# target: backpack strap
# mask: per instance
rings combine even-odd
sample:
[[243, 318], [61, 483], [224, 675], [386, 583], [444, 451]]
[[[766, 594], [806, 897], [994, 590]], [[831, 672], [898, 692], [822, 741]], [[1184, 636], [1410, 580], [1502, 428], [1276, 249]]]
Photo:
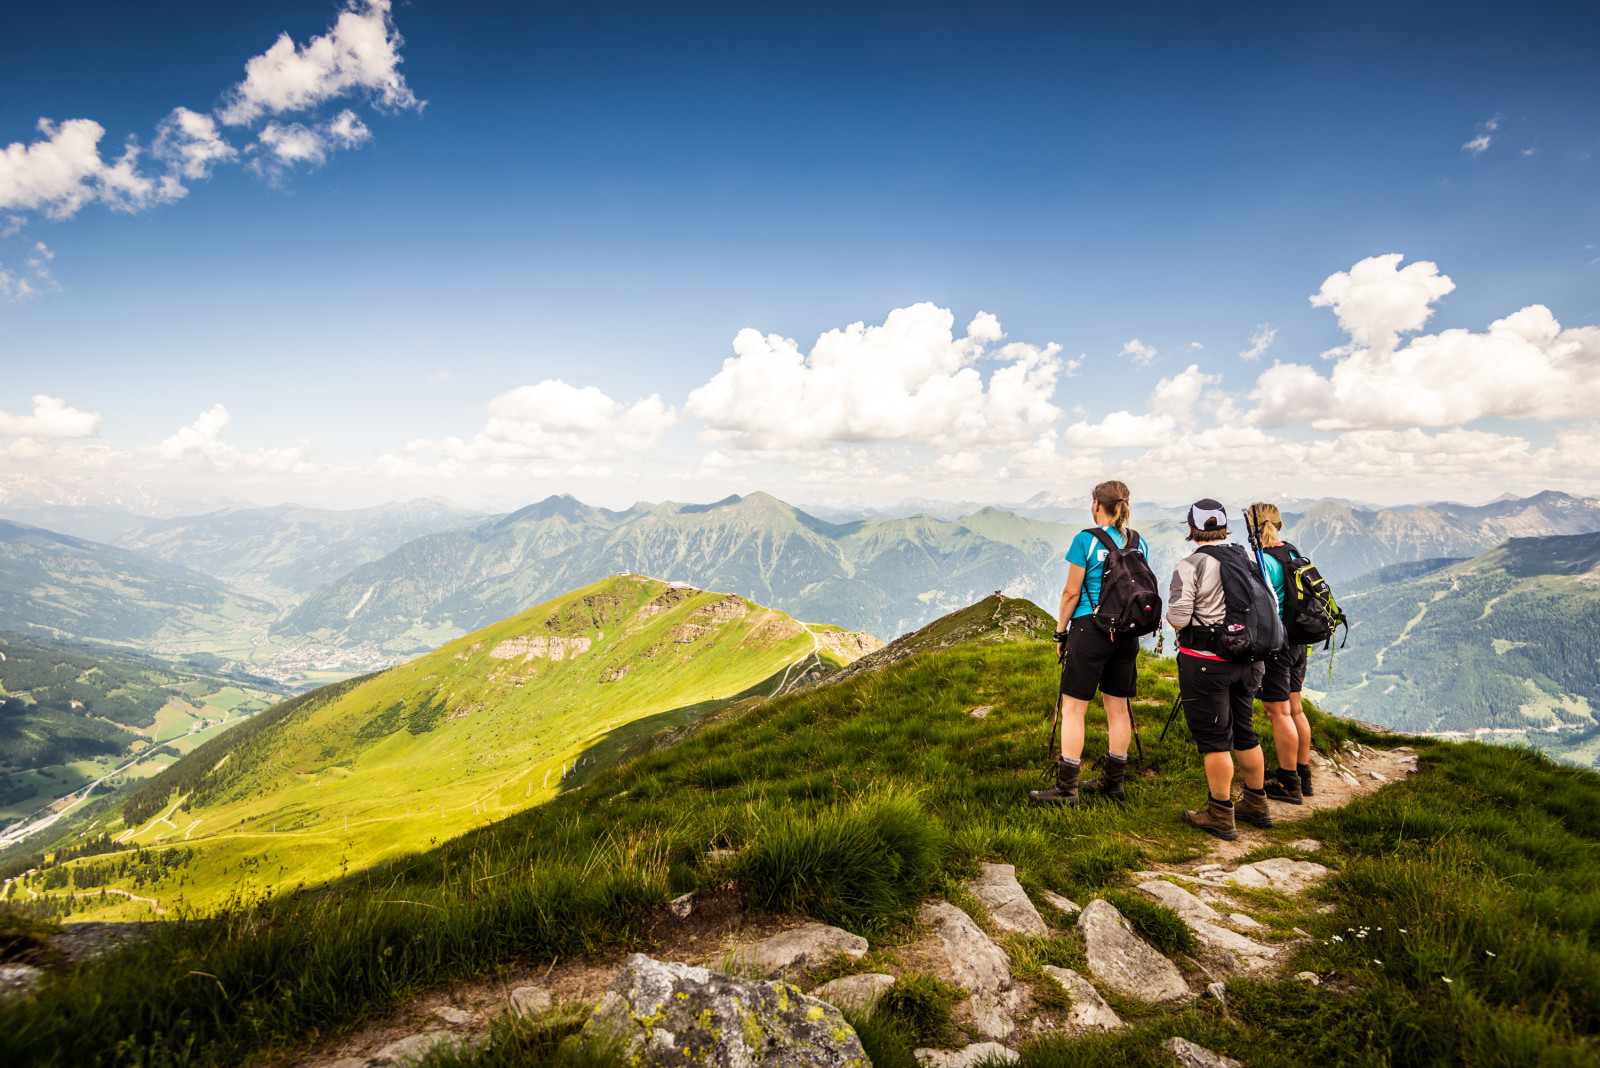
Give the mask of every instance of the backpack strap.
[[[1086, 528], [1084, 532], [1089, 533], [1110, 552], [1117, 552], [1120, 548], [1137, 546], [1137, 534], [1130, 530], [1128, 545], [1123, 547], [1118, 547], [1101, 526], [1100, 527]], [[1089, 597], [1091, 611], [1098, 612], [1098, 605], [1093, 597]], [[1083, 591], [1084, 595], [1088, 597], [1087, 568]], [[1104, 570], [1102, 564], [1102, 586], [1104, 581]]]

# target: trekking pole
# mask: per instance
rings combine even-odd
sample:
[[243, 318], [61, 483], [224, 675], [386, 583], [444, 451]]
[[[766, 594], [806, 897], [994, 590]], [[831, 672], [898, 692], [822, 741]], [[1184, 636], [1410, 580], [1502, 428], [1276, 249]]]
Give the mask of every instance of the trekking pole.
[[1128, 712], [1130, 721], [1131, 731], [1137, 750], [1140, 762], [1143, 762], [1142, 742], [1138, 725], [1133, 712], [1133, 702], [1130, 698]]
[[[1056, 731], [1060, 722], [1062, 698], [1058, 682], [1058, 692], [1054, 707], [1047, 745], [1046, 758], [1053, 764], [1057, 751]], [[1065, 653], [1063, 648], [1058, 654], [1058, 666], [1063, 662]]]
[[1175, 718], [1181, 705], [1181, 691], [1175, 698], [1161, 735], [1158, 741], [1163, 743], [1167, 732]]

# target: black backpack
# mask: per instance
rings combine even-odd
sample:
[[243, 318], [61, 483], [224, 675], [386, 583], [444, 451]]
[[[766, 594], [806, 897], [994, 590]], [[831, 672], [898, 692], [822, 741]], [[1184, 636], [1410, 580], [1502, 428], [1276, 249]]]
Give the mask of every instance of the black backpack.
[[1108, 550], [1102, 564], [1099, 602], [1090, 601], [1095, 621], [1113, 640], [1126, 636], [1141, 636], [1153, 633], [1161, 627], [1162, 601], [1157, 580], [1140, 548], [1139, 534], [1130, 528], [1126, 533], [1126, 545], [1119, 547], [1102, 528], [1089, 528], [1089, 532]]
[[1348, 620], [1337, 604], [1329, 585], [1309, 558], [1304, 556], [1292, 544], [1284, 543], [1264, 550], [1280, 562], [1284, 571], [1284, 593], [1282, 614], [1288, 645], [1303, 646], [1321, 643], [1328, 649], [1335, 629], [1341, 625], [1345, 626], [1345, 641], [1348, 641]]
[[1192, 626], [1191, 630], [1212, 635], [1211, 650], [1226, 660], [1236, 662], [1259, 662], [1285, 646], [1284, 627], [1278, 613], [1277, 599], [1251, 555], [1242, 545], [1205, 544], [1196, 549], [1218, 561], [1225, 602], [1225, 618], [1221, 624]]

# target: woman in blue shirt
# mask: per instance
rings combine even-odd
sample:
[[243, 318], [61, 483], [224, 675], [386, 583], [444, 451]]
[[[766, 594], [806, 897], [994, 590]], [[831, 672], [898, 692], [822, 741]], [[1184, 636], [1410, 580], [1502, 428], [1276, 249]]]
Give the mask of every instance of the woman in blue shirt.
[[[1126, 634], [1114, 640], [1092, 618], [1099, 600], [1106, 548], [1090, 528], [1076, 535], [1067, 552], [1068, 576], [1062, 594], [1058, 617], [1058, 652], [1062, 662], [1060, 689], [1061, 717], [1061, 754], [1055, 765], [1056, 784], [1047, 790], [1029, 792], [1031, 798], [1038, 803], [1077, 805], [1081, 792], [1125, 800], [1124, 778], [1131, 731], [1130, 700], [1136, 694], [1138, 638]], [[1119, 547], [1126, 546], [1130, 489], [1119, 480], [1097, 484], [1091, 496], [1091, 520]], [[1103, 695], [1110, 743], [1100, 778], [1079, 785], [1086, 711], [1097, 690]]]

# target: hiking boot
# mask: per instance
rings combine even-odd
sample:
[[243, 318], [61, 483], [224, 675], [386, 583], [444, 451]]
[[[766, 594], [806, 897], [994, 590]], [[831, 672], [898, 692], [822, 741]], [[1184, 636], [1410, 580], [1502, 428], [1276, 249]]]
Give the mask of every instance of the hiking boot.
[[1199, 811], [1184, 811], [1182, 817], [1185, 822], [1220, 839], [1231, 841], [1237, 838], [1234, 806], [1209, 797], [1206, 808]]
[[1237, 820], [1259, 828], [1269, 828], [1273, 826], [1273, 820], [1270, 813], [1266, 793], [1257, 793], [1245, 788], [1235, 807], [1234, 815]]
[[1298, 766], [1298, 777], [1300, 781], [1302, 797], [1310, 797], [1314, 795], [1310, 765], [1302, 764]]
[[1029, 796], [1033, 802], [1043, 804], [1061, 804], [1075, 807], [1080, 803], [1079, 788], [1080, 766], [1058, 758], [1054, 766], [1055, 783], [1052, 787], [1038, 791], [1030, 791]]
[[1303, 805], [1303, 794], [1298, 771], [1279, 769], [1275, 777], [1266, 781], [1264, 785], [1266, 795], [1269, 800], [1296, 805]]
[[1118, 760], [1107, 755], [1103, 763], [1101, 773], [1096, 779], [1083, 783], [1080, 788], [1084, 794], [1103, 796], [1119, 802], [1124, 802], [1126, 798], [1124, 783], [1127, 762], [1126, 758]]

